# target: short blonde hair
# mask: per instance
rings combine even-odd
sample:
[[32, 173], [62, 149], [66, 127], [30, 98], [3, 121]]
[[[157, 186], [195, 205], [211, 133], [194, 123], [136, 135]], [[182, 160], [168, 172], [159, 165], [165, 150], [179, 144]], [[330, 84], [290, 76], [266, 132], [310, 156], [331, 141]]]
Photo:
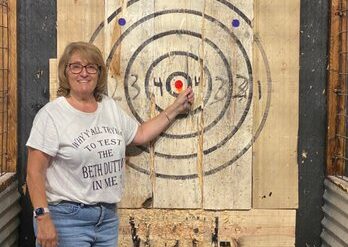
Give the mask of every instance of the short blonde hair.
[[57, 96], [62, 96], [67, 97], [70, 93], [70, 85], [68, 79], [66, 75], [66, 69], [68, 65], [70, 59], [73, 54], [77, 53], [85, 59], [90, 63], [97, 64], [99, 67], [98, 79], [96, 87], [94, 91], [94, 96], [97, 101], [101, 101], [102, 95], [107, 93], [107, 71], [105, 63], [102, 55], [100, 50], [94, 45], [90, 43], [86, 42], [70, 42], [66, 47], [59, 61], [58, 68], [58, 72], [59, 86], [57, 92]]

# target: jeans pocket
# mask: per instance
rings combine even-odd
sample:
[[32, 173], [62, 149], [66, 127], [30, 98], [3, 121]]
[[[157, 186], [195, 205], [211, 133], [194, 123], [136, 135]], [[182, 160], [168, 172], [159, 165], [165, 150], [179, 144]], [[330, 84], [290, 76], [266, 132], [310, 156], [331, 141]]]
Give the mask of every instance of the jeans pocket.
[[54, 215], [71, 216], [75, 215], [79, 212], [81, 208], [80, 205], [68, 203], [63, 202], [56, 205], [49, 205], [49, 209], [51, 214]]

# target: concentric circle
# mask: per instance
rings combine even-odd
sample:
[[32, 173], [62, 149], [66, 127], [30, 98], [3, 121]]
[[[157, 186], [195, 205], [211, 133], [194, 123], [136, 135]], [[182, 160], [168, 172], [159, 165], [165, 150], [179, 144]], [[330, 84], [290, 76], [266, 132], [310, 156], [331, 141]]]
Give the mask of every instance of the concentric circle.
[[[202, 59], [194, 54], [189, 52], [179, 51], [172, 51], [161, 56], [156, 59], [149, 67], [146, 73], [145, 80], [145, 92], [148, 99], [150, 99], [149, 84], [150, 78], [154, 68], [161, 62], [164, 60], [174, 56], [185, 57], [192, 58], [195, 62], [201, 63]], [[205, 65], [203, 69], [207, 79], [207, 92], [204, 98], [203, 104], [206, 105], [211, 95], [212, 83], [211, 73]], [[180, 75], [183, 77], [188, 79], [188, 85], [192, 87], [192, 78], [186, 73], [181, 71], [179, 72], [177, 71], [170, 74], [166, 80], [166, 89], [172, 97], [176, 97], [177, 95], [169, 92], [170, 90], [167, 85], [168, 83], [167, 81], [172, 79], [172, 76]], [[196, 109], [192, 109], [191, 114], [195, 114], [201, 111], [201, 107], [197, 107]], [[136, 111], [135, 111], [134, 115], [139, 122], [145, 121], [138, 115]], [[178, 135], [177, 138], [182, 138], [196, 136], [196, 134], [189, 135]], [[156, 105], [156, 108], [159, 112], [163, 110], [163, 107]], [[166, 135], [166, 133], [163, 133], [163, 136], [169, 136], [175, 139], [175, 135]], [[128, 91], [128, 85], [127, 87], [126, 96]]]
[[[253, 84], [251, 62], [241, 42], [229, 28], [214, 18], [208, 15], [203, 15], [199, 11], [178, 9], [176, 10], [167, 10], [154, 13], [142, 18], [129, 27], [120, 37], [113, 46], [107, 60], [107, 65], [108, 67], [117, 48], [129, 33], [144, 22], [152, 18], [158, 17], [162, 15], [177, 13], [181, 13], [190, 14], [198, 16], [202, 16], [209, 21], [217, 25], [228, 33], [230, 37], [237, 45], [244, 57], [249, 77], [249, 94], [247, 98], [247, 103], [244, 112], [241, 117], [236, 126], [234, 126], [226, 137], [215, 145], [204, 150], [203, 149], [204, 154], [209, 154], [226, 143], [238, 130], [242, 124], [250, 109], [252, 98], [252, 90]], [[188, 30], [171, 30], [169, 31], [157, 34], [144, 41], [135, 51], [129, 61], [125, 73], [125, 82], [129, 81], [130, 69], [134, 61], [143, 48], [155, 40], [171, 35], [187, 35], [202, 39], [202, 35]], [[216, 119], [203, 130], [205, 131], [213, 126], [223, 117], [226, 110], [230, 104], [233, 90], [232, 85], [232, 74], [231, 67], [225, 56], [215, 43], [210, 40], [211, 39], [204, 38], [204, 42], [205, 42], [216, 50], [225, 65], [226, 70], [228, 70], [229, 87], [227, 91], [228, 96], [223, 108], [217, 119]], [[143, 122], [142, 118], [139, 116], [137, 111], [133, 105], [129, 92], [129, 88], [126, 82], [124, 88], [128, 105], [132, 113], [139, 122]], [[155, 152], [156, 156], [169, 158], [184, 159], [195, 157], [197, 153], [177, 155]], [[184, 136], [186, 137], [191, 137], [197, 135], [198, 131], [195, 133]], [[142, 147], [143, 150], [147, 151], [147, 147]], [[163, 134], [163, 136], [170, 136], [167, 134]], [[180, 134], [178, 138], [183, 138]]]
[[[130, 34], [147, 21], [154, 20], [161, 16], [176, 14], [196, 16], [203, 18], [212, 26], [216, 26], [227, 34], [231, 43], [235, 44], [238, 48], [238, 52], [243, 55], [241, 63], [247, 72], [245, 76], [247, 84], [245, 94], [245, 100], [242, 113], [238, 115], [238, 120], [226, 133], [224, 137], [220, 139], [213, 145], [206, 147], [203, 151], [204, 155], [212, 154], [216, 150], [222, 147], [241, 129], [246, 118], [250, 113], [253, 97], [253, 76], [250, 59], [243, 45], [231, 28], [238, 28], [245, 23], [247, 27], [251, 28], [251, 21], [247, 16], [234, 5], [227, 1], [223, 0], [216, 0], [239, 17], [231, 20], [229, 27], [214, 17], [196, 10], [182, 9], [169, 9], [160, 11], [144, 16], [127, 27], [111, 48], [107, 58], [107, 66], [109, 67], [116, 50], [127, 37]], [[216, 108], [218, 113], [208, 124], [204, 126], [204, 133], [215, 129], [215, 125], [223, 118], [225, 118], [232, 102], [238, 103], [237, 98], [241, 99], [243, 95], [236, 95], [237, 89], [234, 89], [234, 79], [239, 73], [231, 70], [231, 61], [227, 59], [224, 53], [214, 41], [198, 32], [182, 29], [173, 29], [158, 33], [150, 37], [138, 45], [128, 61], [124, 75], [124, 88], [125, 98], [130, 110], [139, 122], [144, 122], [143, 117], [138, 114], [137, 109], [132, 101], [135, 98], [130, 96], [129, 89], [130, 83], [128, 83], [131, 77], [134, 76], [131, 72], [133, 65], [140, 56], [139, 54], [151, 43], [173, 36], [187, 36], [201, 40], [209, 47], [217, 53], [226, 72], [228, 80], [224, 85], [228, 85], [227, 89], [223, 88], [225, 93], [222, 98], [224, 103], [222, 107]], [[265, 86], [267, 88], [266, 99], [263, 116], [252, 136], [251, 140], [241, 147], [237, 153], [233, 155], [229, 161], [218, 164], [213, 168], [205, 171], [204, 175], [208, 176], [220, 171], [231, 165], [248, 151], [261, 132], [265, 124], [269, 112], [271, 97], [271, 75], [267, 57], [262, 47], [260, 40], [254, 37], [254, 40], [262, 57], [267, 78]], [[166, 97], [170, 97], [175, 98], [182, 89], [190, 85], [194, 86], [193, 76], [183, 70], [173, 68], [165, 77], [165, 81], [159, 83], [162, 94]], [[204, 59], [198, 55], [182, 50], [173, 50], [158, 56], [151, 64], [146, 65], [146, 77], [143, 85], [146, 98], [150, 99], [151, 93], [149, 90], [151, 76], [157, 65], [164, 62], [173, 53], [178, 56], [184, 56], [200, 63]], [[206, 66], [203, 69], [208, 78], [208, 85], [204, 94], [203, 106], [212, 105], [211, 99], [218, 96], [219, 91], [212, 93], [213, 90], [221, 90], [216, 83], [216, 76], [213, 76], [212, 69]], [[177, 154], [155, 152], [156, 156], [163, 157], [169, 159], [188, 159], [196, 157], [197, 153]], [[197, 178], [198, 174], [189, 174], [183, 175], [156, 173], [157, 177], [169, 179], [192, 179]], [[162, 136], [166, 138], [178, 139], [193, 138], [199, 134], [196, 132], [183, 134], [177, 133], [169, 133], [165, 132]], [[121, 12], [121, 7], [107, 18], [107, 25], [116, 19]], [[100, 32], [104, 27], [104, 22], [101, 23], [92, 36], [90, 42], [94, 42]], [[149, 174], [149, 171], [131, 163], [130, 167], [144, 174]], [[192, 111], [195, 114], [202, 112], [202, 107], [197, 107]], [[156, 109], [159, 113], [165, 107], [156, 103]], [[130, 0], [127, 5], [128, 7], [140, 1], [141, 0]]]

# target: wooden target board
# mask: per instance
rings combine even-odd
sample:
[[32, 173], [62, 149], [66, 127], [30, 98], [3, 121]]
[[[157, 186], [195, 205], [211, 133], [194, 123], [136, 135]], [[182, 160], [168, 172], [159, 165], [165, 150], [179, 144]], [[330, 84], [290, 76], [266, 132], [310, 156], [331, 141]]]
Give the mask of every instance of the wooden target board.
[[[238, 7], [227, 1], [192, 1], [189, 6], [186, 1], [177, 2], [159, 1], [129, 1], [125, 10], [115, 1], [105, 1], [105, 21], [96, 28], [89, 41], [98, 44], [99, 39], [104, 40], [104, 50], [109, 71], [109, 93], [140, 122], [144, 122], [151, 117], [158, 114], [175, 99], [181, 90], [191, 85], [196, 95], [196, 100], [189, 114], [182, 115], [150, 146], [138, 147], [137, 155], [130, 155], [128, 181], [139, 179], [143, 183], [130, 183], [130, 191], [121, 204], [126, 207], [141, 207], [145, 201], [151, 202], [154, 208], [205, 208], [214, 209], [251, 208], [251, 143], [253, 139], [252, 126], [252, 103], [253, 97], [252, 50], [253, 35], [251, 24], [253, 1], [244, 1]], [[267, 94], [259, 99], [267, 101]], [[148, 193], [144, 193], [144, 186], [149, 188]], [[216, 193], [221, 190], [229, 191], [229, 193]], [[133, 199], [138, 190], [136, 204]], [[261, 86], [267, 93], [267, 85]]]
[[[199, 215], [204, 215], [206, 210], [226, 210], [260, 208], [297, 208], [297, 151], [298, 57], [299, 1], [251, 0], [244, 1], [228, 0], [189, 0], [167, 1], [163, 0], [91, 1], [57, 0], [58, 18], [58, 58], [68, 42], [82, 40], [90, 42], [98, 46], [103, 53], [108, 69], [108, 93], [132, 116], [140, 123], [158, 114], [169, 105], [182, 90], [189, 86], [193, 88], [195, 95], [195, 102], [189, 113], [180, 115], [164, 133], [149, 145], [129, 148], [127, 152], [126, 185], [124, 196], [119, 208], [133, 209], [132, 213], [120, 210], [122, 228], [128, 238], [128, 216], [132, 215], [145, 226], [154, 220], [158, 209], [195, 209], [195, 221], [187, 220], [183, 227], [191, 227], [194, 221], [202, 222]], [[281, 233], [271, 230], [262, 233], [273, 237], [257, 244], [257, 240], [250, 240], [250, 246], [273, 246], [286, 242], [283, 246], [291, 246], [294, 230], [294, 210], [289, 210], [282, 222], [273, 226], [286, 229]], [[271, 215], [284, 215], [276, 210], [267, 213], [254, 211], [250, 214], [235, 213], [242, 223], [248, 217], [259, 218], [262, 223]], [[51, 60], [51, 88], [55, 88], [54, 69], [56, 62]], [[161, 238], [156, 246], [175, 245], [177, 241], [160, 242], [169, 236]], [[210, 215], [209, 224], [202, 228], [214, 228], [215, 217]], [[211, 233], [197, 238], [206, 243]], [[146, 211], [146, 217], [139, 208], [148, 208], [156, 211]], [[275, 238], [277, 234], [287, 236], [287, 240]], [[229, 220], [228, 225], [238, 224]]]

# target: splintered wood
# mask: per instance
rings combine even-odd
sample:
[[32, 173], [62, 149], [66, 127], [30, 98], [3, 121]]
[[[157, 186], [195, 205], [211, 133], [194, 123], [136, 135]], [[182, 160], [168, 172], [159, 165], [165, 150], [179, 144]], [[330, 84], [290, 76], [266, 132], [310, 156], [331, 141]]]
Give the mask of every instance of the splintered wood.
[[255, 210], [234, 212], [226, 211], [217, 212], [197, 210], [149, 210], [141, 209], [136, 211], [123, 209], [118, 211], [120, 216], [120, 246], [124, 247], [135, 246], [157, 246], [161, 247], [166, 246], [171, 247], [180, 246], [195, 247], [228, 246], [232, 247], [245, 246], [255, 247], [264, 246], [275, 246], [279, 247], [294, 246], [295, 236], [295, 210]]

